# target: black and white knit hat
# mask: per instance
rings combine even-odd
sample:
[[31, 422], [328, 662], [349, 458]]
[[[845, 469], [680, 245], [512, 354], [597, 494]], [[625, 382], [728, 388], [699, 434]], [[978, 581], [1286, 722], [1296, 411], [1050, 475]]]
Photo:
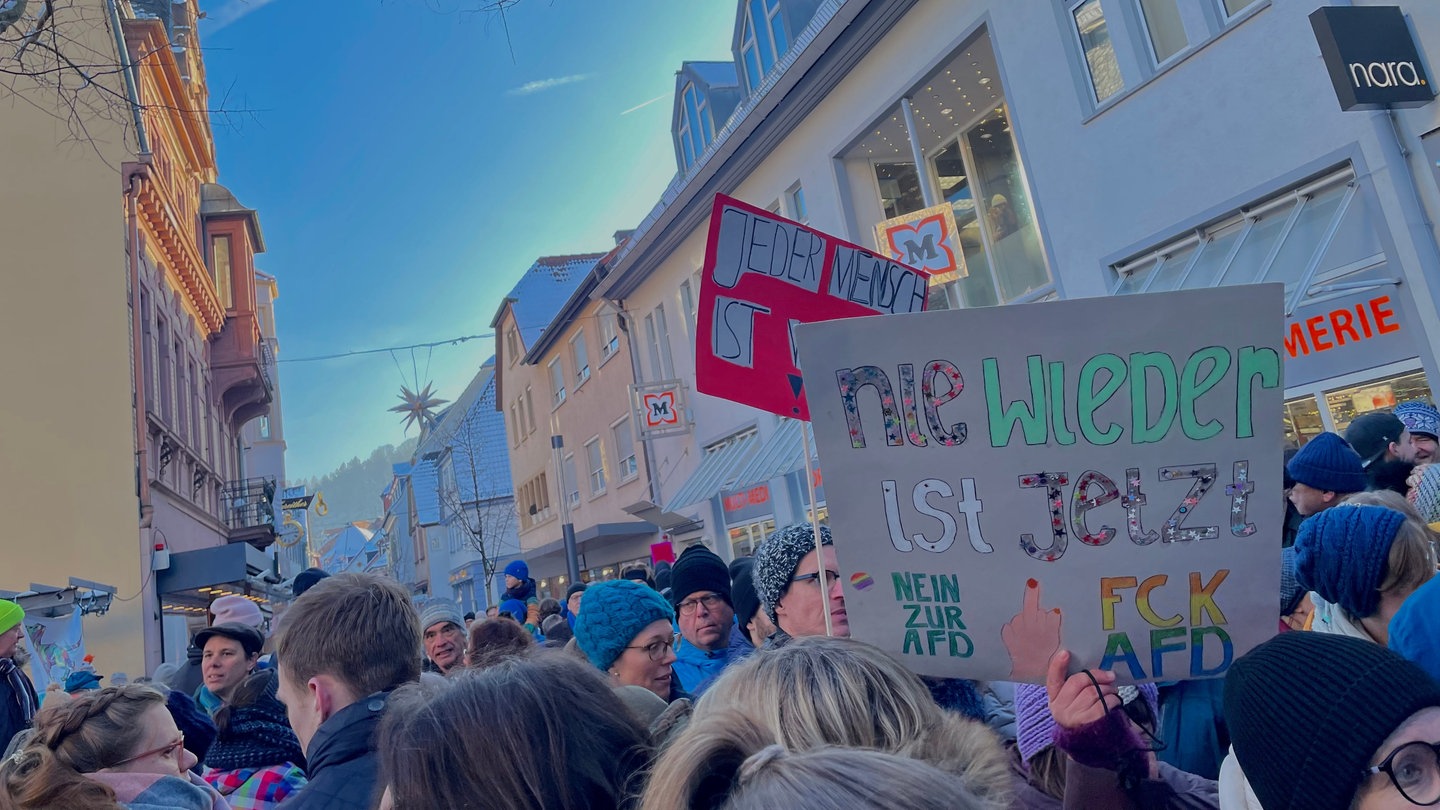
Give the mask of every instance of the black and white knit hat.
[[[780, 529], [764, 540], [756, 552], [753, 572], [754, 586], [762, 604], [772, 622], [777, 622], [776, 605], [788, 587], [801, 560], [809, 553], [815, 550], [814, 532], [810, 523], [790, 525]], [[820, 526], [821, 545], [832, 545], [832, 536], [828, 527]]]

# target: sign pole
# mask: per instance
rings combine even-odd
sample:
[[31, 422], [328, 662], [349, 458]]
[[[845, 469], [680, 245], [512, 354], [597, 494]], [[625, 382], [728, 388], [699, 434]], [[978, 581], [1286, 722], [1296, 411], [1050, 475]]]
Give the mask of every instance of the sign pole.
[[819, 580], [822, 596], [822, 610], [825, 626], [826, 636], [833, 636], [828, 596], [830, 584], [827, 580], [823, 556], [822, 545], [814, 481], [814, 472], [811, 457], [810, 448], [813, 442], [811, 422], [802, 420], [802, 448], [805, 464], [807, 486], [809, 495], [809, 510], [817, 557]]

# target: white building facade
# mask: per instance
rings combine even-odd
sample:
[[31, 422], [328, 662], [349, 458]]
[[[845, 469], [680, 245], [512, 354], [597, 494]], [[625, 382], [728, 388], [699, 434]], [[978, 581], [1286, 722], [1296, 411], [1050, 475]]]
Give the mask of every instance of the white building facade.
[[[677, 131], [710, 128], [701, 155], [687, 164], [625, 248], [597, 293], [626, 315], [641, 379], [694, 378], [695, 306], [714, 193], [728, 194], [859, 244], [874, 246], [876, 223], [934, 205], [950, 205], [957, 223], [968, 274], [932, 295], [932, 307], [980, 306], [1270, 281], [1287, 285], [1286, 431], [1291, 444], [1346, 425], [1357, 413], [1431, 395], [1440, 325], [1440, 257], [1434, 224], [1440, 205], [1433, 160], [1440, 155], [1440, 105], [1372, 112], [1341, 112], [1308, 17], [1321, 3], [1308, 0], [1067, 0], [927, 3], [910, 0], [839, 0], [820, 4], [803, 29], [785, 32], [788, 49], [758, 81], [737, 53], [741, 88], [751, 88], [726, 122], [688, 116], [686, 87], [677, 87]], [[688, 397], [694, 433], [647, 442], [655, 503], [704, 523], [687, 541], [703, 538], [725, 557], [747, 553], [761, 536], [806, 516], [798, 428], [766, 413], [693, 392]], [[1440, 4], [1401, 2], [1418, 44], [1440, 42]], [[737, 29], [772, 11], [787, 0], [752, 0], [738, 4]]]

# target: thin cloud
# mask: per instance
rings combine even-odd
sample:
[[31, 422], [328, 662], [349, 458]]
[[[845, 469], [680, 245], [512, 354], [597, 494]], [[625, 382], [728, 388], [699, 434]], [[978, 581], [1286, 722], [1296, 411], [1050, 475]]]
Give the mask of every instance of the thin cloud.
[[619, 114], [622, 116], [627, 115], [662, 100], [669, 98], [670, 94], [666, 93], [656, 97], [642, 103], [626, 110]]
[[528, 95], [544, 91], [565, 85], [584, 81], [592, 78], [594, 74], [575, 74], [566, 76], [543, 79], [529, 82], [508, 91], [508, 95]]
[[215, 11], [207, 14], [204, 20], [208, 33], [213, 33], [231, 24], [271, 3], [276, 0], [230, 0]]

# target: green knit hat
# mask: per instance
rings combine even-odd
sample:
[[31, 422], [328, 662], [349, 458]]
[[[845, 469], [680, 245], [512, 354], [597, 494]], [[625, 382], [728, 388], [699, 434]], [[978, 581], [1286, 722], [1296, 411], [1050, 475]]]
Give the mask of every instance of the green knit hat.
[[0, 599], [0, 633], [4, 633], [21, 624], [25, 615], [23, 608], [13, 601]]

